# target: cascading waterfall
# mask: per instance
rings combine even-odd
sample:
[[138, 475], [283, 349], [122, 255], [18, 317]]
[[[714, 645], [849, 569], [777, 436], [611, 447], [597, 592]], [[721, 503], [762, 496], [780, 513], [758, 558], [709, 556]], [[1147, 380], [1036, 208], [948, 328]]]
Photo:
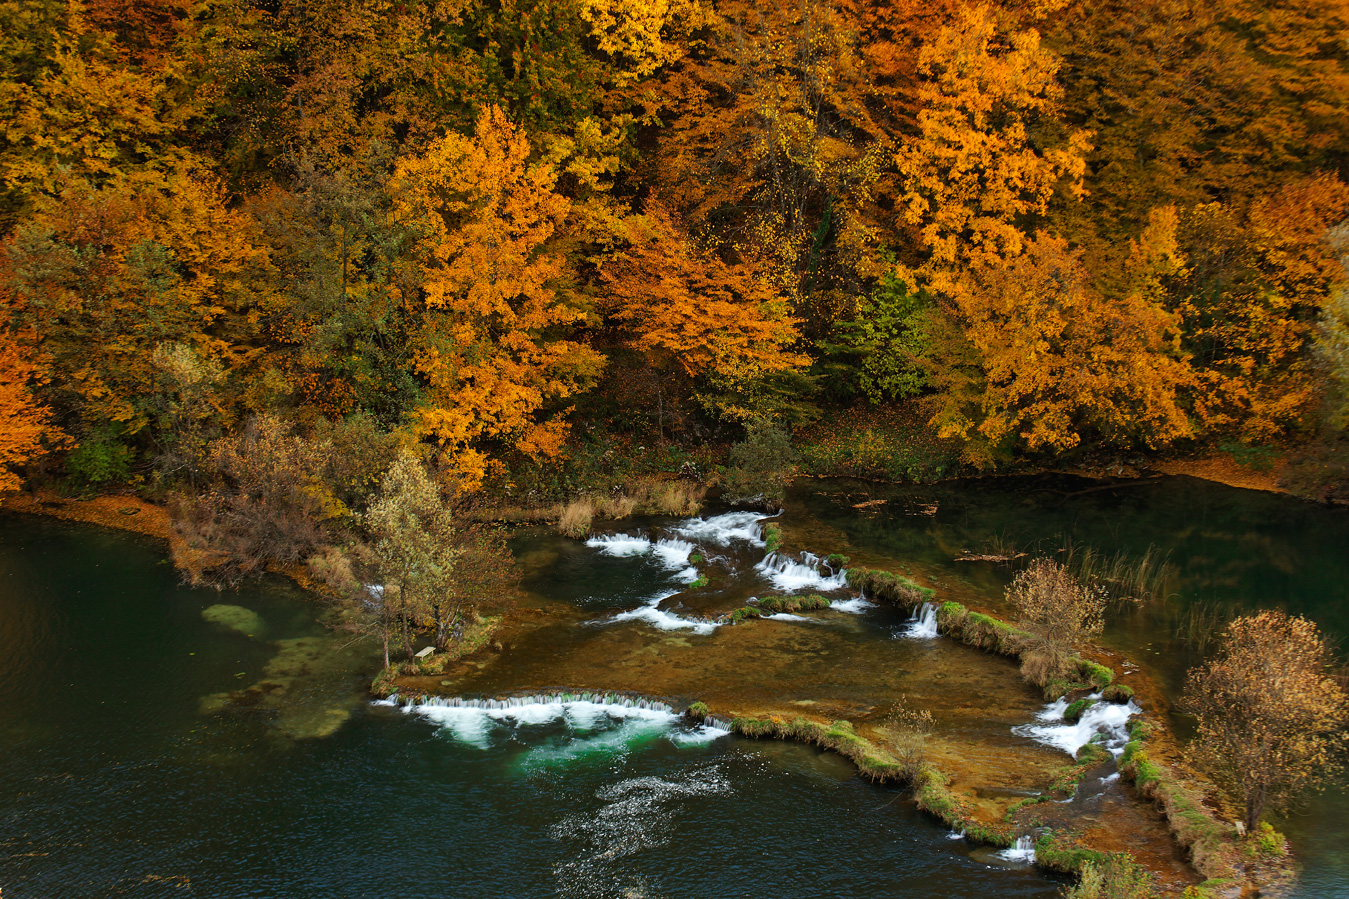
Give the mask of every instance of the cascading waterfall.
[[1116, 757], [1122, 753], [1128, 741], [1128, 720], [1142, 710], [1131, 700], [1126, 704], [1101, 702], [1099, 692], [1089, 696], [1096, 702], [1084, 711], [1076, 723], [1068, 723], [1063, 719], [1069, 703], [1062, 698], [1046, 706], [1037, 716], [1038, 724], [1021, 725], [1013, 728], [1013, 732], [1064, 751], [1075, 758], [1079, 750], [1089, 742], [1099, 737], [1098, 742]]
[[695, 540], [707, 541], [722, 546], [728, 546], [732, 540], [742, 540], [759, 547], [765, 546], [760, 522], [768, 517], [758, 513], [740, 512], [733, 512], [707, 518], [694, 518], [683, 521], [671, 528], [676, 533]]
[[584, 542], [587, 547], [595, 548], [607, 555], [619, 557], [643, 555], [652, 549], [652, 542], [642, 535], [618, 534], [612, 535], [599, 535], [589, 538]]
[[847, 588], [846, 570], [826, 575], [821, 573], [820, 558], [808, 552], [802, 552], [799, 562], [781, 553], [771, 552], [754, 567], [778, 589], [787, 592], [811, 589], [828, 592]]
[[1013, 846], [997, 853], [997, 857], [1010, 861], [1028, 864], [1034, 864], [1036, 857], [1033, 838], [1029, 836], [1022, 836], [1017, 838]]
[[915, 611], [914, 616], [910, 618], [905, 628], [895, 636], [917, 639], [933, 639], [939, 636], [937, 625], [937, 607], [935, 603], [925, 602]]

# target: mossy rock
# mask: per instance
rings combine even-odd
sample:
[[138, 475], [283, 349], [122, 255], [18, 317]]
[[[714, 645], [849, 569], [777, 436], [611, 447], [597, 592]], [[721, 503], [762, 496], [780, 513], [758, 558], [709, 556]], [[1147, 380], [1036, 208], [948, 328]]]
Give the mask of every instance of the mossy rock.
[[1070, 704], [1066, 709], [1064, 713], [1064, 720], [1070, 723], [1077, 723], [1085, 711], [1095, 704], [1097, 700], [1089, 697], [1083, 697]]
[[1119, 704], [1127, 704], [1134, 696], [1134, 691], [1130, 687], [1120, 684], [1112, 684], [1102, 691], [1101, 696], [1102, 701]]
[[227, 604], [214, 604], [203, 610], [201, 614], [206, 621], [216, 626], [251, 637], [261, 638], [266, 632], [265, 622], [256, 612], [240, 606]]

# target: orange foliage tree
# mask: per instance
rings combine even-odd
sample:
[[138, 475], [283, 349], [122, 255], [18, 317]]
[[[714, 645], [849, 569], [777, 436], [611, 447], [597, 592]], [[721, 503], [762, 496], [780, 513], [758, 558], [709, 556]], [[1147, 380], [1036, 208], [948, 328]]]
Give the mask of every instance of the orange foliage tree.
[[1061, 239], [1041, 235], [1005, 265], [981, 270], [972, 291], [979, 305], [968, 312], [959, 335], [947, 337], [968, 347], [962, 360], [937, 366], [935, 380], [941, 391], [935, 422], [941, 435], [967, 439], [966, 457], [980, 466], [992, 462], [998, 449], [1014, 446], [1043, 451], [1063, 451], [1078, 445], [1088, 434], [1111, 444], [1161, 446], [1191, 432], [1177, 390], [1192, 381], [1189, 365], [1180, 351], [1178, 320], [1140, 290], [1113, 301], [1094, 290], [1080, 257]]
[[547, 246], [563, 224], [570, 203], [554, 190], [557, 174], [551, 166], [531, 163], [529, 141], [498, 106], [480, 112], [474, 138], [451, 134], [433, 144], [425, 154], [401, 160], [391, 185], [398, 216], [422, 233], [418, 246], [422, 269], [420, 333], [416, 337], [415, 365], [427, 384], [426, 397], [414, 415], [417, 433], [434, 438], [445, 448], [466, 489], [480, 484], [488, 469], [487, 441], [499, 440], [537, 459], [560, 455], [567, 425], [548, 408], [573, 394], [599, 371], [603, 358], [587, 346], [562, 335], [585, 319], [585, 312], [557, 290], [565, 274], [563, 260]]
[[0, 306], [0, 367], [0, 493], [19, 488], [21, 480], [11, 467], [25, 464], [40, 456], [47, 447], [62, 444], [65, 436], [53, 423], [50, 410], [35, 399], [30, 388], [41, 380], [39, 369], [30, 359], [30, 351], [9, 327], [7, 306]]
[[807, 359], [789, 349], [799, 334], [781, 295], [747, 265], [729, 265], [712, 254], [700, 252], [669, 211], [657, 202], [650, 202], [644, 215], [629, 217], [625, 222], [626, 247], [603, 268], [607, 311], [611, 318], [629, 331], [628, 345], [652, 356], [660, 367], [702, 389], [703, 402], [718, 412], [740, 420], [771, 414], [773, 410], [756, 407], [756, 383], [771, 375], [804, 364]]
[[125, 435], [135, 435], [152, 422], [155, 398], [166, 386], [154, 360], [156, 347], [166, 342], [184, 343], [228, 370], [239, 370], [254, 354], [251, 311], [255, 302], [253, 273], [261, 262], [261, 250], [252, 242], [247, 218], [227, 207], [219, 186], [186, 174], [142, 173], [124, 178], [100, 191], [77, 185], [56, 200], [39, 204], [29, 223], [6, 247], [10, 263], [1, 286], [13, 298], [15, 321], [33, 333], [48, 398], [91, 428], [112, 424]]

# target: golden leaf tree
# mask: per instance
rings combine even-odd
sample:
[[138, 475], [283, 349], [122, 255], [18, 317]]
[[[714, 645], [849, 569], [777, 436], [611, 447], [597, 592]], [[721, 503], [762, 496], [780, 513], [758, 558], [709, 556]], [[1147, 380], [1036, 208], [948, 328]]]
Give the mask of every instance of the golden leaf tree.
[[1283, 807], [1298, 794], [1317, 787], [1342, 767], [1344, 750], [1349, 747], [1349, 696], [1330, 671], [1331, 655], [1314, 622], [1278, 611], [1268, 611], [1236, 619], [1229, 627], [1217, 657], [1189, 673], [1185, 695], [1186, 706], [1198, 717], [1198, 729], [1191, 749], [1228, 795], [1242, 807], [1242, 821], [1253, 832], [1266, 810]]
[[426, 398], [415, 414], [415, 429], [443, 445], [467, 490], [479, 485], [489, 469], [488, 441], [496, 441], [536, 458], [555, 458], [561, 451], [567, 425], [549, 408], [574, 393], [598, 371], [603, 358], [587, 346], [563, 335], [585, 318], [585, 312], [557, 290], [567, 271], [562, 258], [548, 246], [561, 229], [570, 204], [554, 190], [557, 175], [551, 166], [531, 163], [528, 138], [497, 106], [482, 109], [473, 138], [451, 134], [433, 144], [426, 153], [400, 162], [391, 186], [398, 216], [422, 232], [418, 247], [423, 276], [415, 365], [426, 381]]
[[805, 358], [789, 349], [799, 335], [780, 294], [748, 265], [729, 265], [711, 253], [701, 252], [666, 207], [652, 201], [645, 214], [625, 220], [626, 246], [604, 269], [608, 313], [628, 332], [627, 344], [651, 357], [666, 374], [699, 388], [714, 410], [741, 420], [772, 412], [749, 406], [753, 382], [805, 363]]
[[17, 488], [23, 483], [12, 467], [30, 462], [44, 452], [46, 443], [60, 442], [64, 436], [51, 420], [50, 410], [35, 399], [30, 386], [40, 377], [38, 367], [30, 360], [30, 351], [8, 327], [8, 310], [0, 304], [0, 494]]

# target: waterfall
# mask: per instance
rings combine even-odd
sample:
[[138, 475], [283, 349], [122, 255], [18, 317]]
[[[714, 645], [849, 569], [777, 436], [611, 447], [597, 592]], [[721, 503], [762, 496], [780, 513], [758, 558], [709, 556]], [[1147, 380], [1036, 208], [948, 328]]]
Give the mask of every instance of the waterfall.
[[772, 552], [754, 567], [778, 589], [787, 592], [793, 592], [805, 589], [832, 591], [847, 588], [846, 571], [825, 575], [820, 572], [820, 559], [807, 551], [801, 554], [801, 561], [796, 561], [781, 553]]
[[695, 540], [707, 541], [722, 546], [728, 546], [732, 540], [744, 540], [752, 545], [762, 547], [764, 543], [760, 521], [767, 517], [759, 513], [733, 512], [707, 518], [692, 518], [679, 523], [672, 528], [674, 532]]
[[1132, 700], [1124, 705], [1100, 701], [1100, 693], [1089, 696], [1097, 702], [1086, 710], [1074, 725], [1063, 720], [1068, 703], [1064, 698], [1046, 706], [1036, 717], [1042, 723], [1014, 726], [1013, 732], [1064, 751], [1075, 758], [1080, 749], [1099, 735], [1101, 744], [1118, 758], [1128, 741], [1128, 720], [1142, 710]]
[[652, 544], [647, 538], [639, 535], [616, 534], [614, 535], [601, 535], [593, 537], [585, 541], [586, 546], [598, 549], [605, 554], [618, 557], [642, 555], [651, 550]]
[[1029, 836], [1022, 836], [1017, 838], [1013, 846], [998, 853], [998, 857], [1010, 861], [1028, 864], [1034, 864], [1035, 858], [1034, 839]]
[[568, 738], [559, 747], [554, 737], [549, 745], [536, 747], [531, 756], [546, 760], [566, 759], [580, 752], [614, 750], [643, 735], [662, 735], [680, 746], [707, 743], [731, 732], [727, 723], [712, 718], [697, 726], [688, 725], [670, 704], [657, 700], [620, 694], [583, 691], [575, 693], [549, 693], [490, 699], [395, 694], [373, 703], [417, 715], [449, 731], [458, 741], [488, 750], [504, 733], [526, 727], [563, 726]]
[[915, 609], [914, 615], [909, 620], [905, 629], [896, 636], [918, 639], [932, 639], [939, 636], [937, 625], [937, 605], [930, 602], [924, 602], [919, 608]]

